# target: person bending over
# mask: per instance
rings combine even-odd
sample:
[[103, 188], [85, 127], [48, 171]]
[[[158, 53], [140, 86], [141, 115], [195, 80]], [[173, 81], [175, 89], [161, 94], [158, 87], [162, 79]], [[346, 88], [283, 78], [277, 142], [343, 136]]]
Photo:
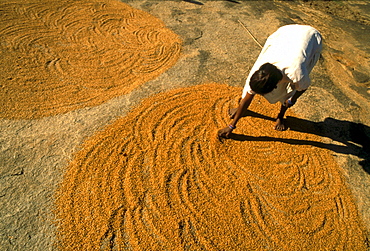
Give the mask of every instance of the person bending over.
[[241, 102], [237, 108], [231, 109], [229, 114], [232, 121], [227, 127], [218, 131], [218, 137], [228, 138], [232, 132], [236, 127], [238, 121], [244, 115], [256, 94], [263, 95], [272, 105], [278, 101], [282, 104], [276, 120], [275, 129], [280, 131], [288, 129], [284, 123], [284, 116], [287, 109], [295, 104], [297, 100], [307, 89], [311, 83], [309, 75], [314, 66], [319, 59], [322, 48], [322, 38], [319, 32], [311, 26], [294, 24], [280, 27], [279, 29], [269, 36], [260, 54], [250, 72], [243, 90]]

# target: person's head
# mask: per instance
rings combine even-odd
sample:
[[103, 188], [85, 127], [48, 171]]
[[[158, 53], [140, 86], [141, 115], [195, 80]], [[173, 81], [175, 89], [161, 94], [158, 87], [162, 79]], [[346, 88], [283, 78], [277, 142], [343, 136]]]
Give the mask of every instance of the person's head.
[[251, 88], [255, 93], [263, 95], [268, 93], [272, 91], [277, 87], [277, 83], [283, 78], [282, 72], [275, 66], [274, 65], [269, 63], [265, 63], [253, 74], [250, 80], [250, 86]]

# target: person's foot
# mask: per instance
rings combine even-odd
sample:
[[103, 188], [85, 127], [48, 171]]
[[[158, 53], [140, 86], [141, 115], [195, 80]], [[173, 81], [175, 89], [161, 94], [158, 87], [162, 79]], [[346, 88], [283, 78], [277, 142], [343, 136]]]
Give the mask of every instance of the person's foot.
[[283, 119], [279, 118], [278, 119], [277, 117], [276, 122], [274, 129], [279, 131], [283, 131], [287, 129], [286, 125], [285, 124]]
[[232, 119], [233, 119], [238, 109], [239, 108], [231, 108], [233, 109], [229, 109], [228, 114], [231, 120]]

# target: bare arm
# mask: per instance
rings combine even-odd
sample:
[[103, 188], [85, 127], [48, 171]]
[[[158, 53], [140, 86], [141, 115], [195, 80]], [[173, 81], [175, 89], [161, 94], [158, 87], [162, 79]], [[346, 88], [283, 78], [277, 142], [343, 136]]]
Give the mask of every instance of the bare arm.
[[255, 95], [247, 93], [246, 95], [241, 101], [232, 122], [231, 122], [229, 126], [218, 131], [218, 136], [221, 137], [225, 138], [229, 138], [230, 135], [233, 129], [231, 128], [236, 128], [236, 125], [239, 120], [246, 111], [251, 103]]

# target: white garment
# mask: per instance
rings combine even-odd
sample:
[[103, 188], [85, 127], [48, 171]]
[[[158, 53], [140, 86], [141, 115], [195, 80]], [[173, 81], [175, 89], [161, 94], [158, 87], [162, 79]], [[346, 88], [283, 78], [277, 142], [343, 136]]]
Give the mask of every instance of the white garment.
[[280, 27], [276, 32], [269, 36], [259, 56], [251, 70], [248, 77], [242, 94], [243, 99], [247, 93], [252, 94], [256, 94], [251, 88], [249, 84], [251, 76], [265, 63], [270, 63], [274, 65], [289, 77], [289, 81], [280, 81], [276, 89], [271, 92], [263, 95], [271, 104], [275, 103], [279, 101], [283, 103], [288, 99], [293, 96], [296, 90], [300, 91], [305, 90], [308, 88], [311, 82], [309, 76], [309, 74], [319, 58], [322, 48], [322, 39], [320, 34], [317, 30], [310, 26], [293, 24]]

